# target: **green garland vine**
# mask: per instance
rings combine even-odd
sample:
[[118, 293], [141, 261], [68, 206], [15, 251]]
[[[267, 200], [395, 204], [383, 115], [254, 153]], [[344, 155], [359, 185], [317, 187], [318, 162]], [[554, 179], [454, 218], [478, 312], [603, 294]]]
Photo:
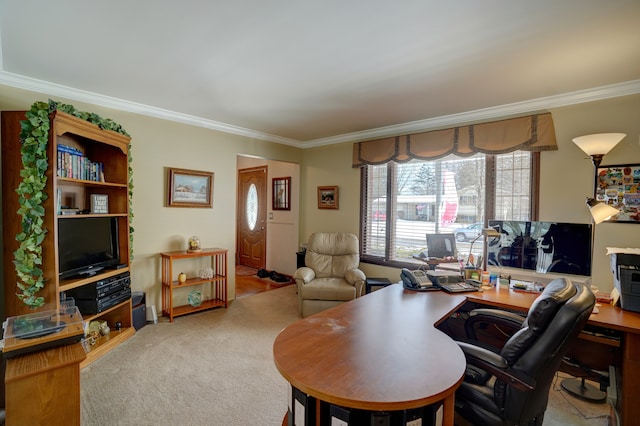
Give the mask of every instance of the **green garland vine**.
[[[129, 137], [127, 132], [118, 124], [109, 119], [104, 119], [96, 114], [79, 111], [72, 106], [50, 100], [47, 102], [35, 102], [25, 114], [25, 119], [20, 122], [21, 130], [20, 135], [22, 167], [20, 174], [22, 180], [16, 189], [20, 207], [17, 212], [21, 217], [21, 230], [15, 238], [20, 244], [14, 255], [14, 263], [18, 280], [17, 284], [18, 290], [17, 297], [27, 306], [34, 309], [43, 306], [45, 302], [44, 297], [35, 295], [46, 285], [42, 267], [42, 243], [47, 233], [44, 223], [45, 212], [43, 204], [47, 197], [45, 190], [47, 182], [46, 172], [49, 166], [47, 151], [50, 126], [49, 114], [57, 110], [64, 112], [94, 124], [105, 130], [111, 130]], [[128, 190], [129, 201], [130, 237], [131, 248], [133, 245], [133, 228], [131, 224], [133, 220], [132, 204], [133, 184], [132, 157], [129, 149], [128, 158], [129, 175]]]

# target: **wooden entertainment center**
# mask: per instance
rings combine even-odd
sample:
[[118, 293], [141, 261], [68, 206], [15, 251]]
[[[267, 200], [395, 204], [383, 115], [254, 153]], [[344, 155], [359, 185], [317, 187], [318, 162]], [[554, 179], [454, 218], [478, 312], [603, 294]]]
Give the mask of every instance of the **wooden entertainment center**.
[[[128, 157], [130, 137], [112, 131], [104, 130], [89, 122], [58, 110], [50, 114], [50, 128], [47, 149], [48, 167], [46, 171], [47, 181], [45, 191], [47, 198], [44, 204], [44, 226], [47, 232], [42, 245], [42, 268], [46, 286], [37, 294], [45, 298], [45, 304], [36, 310], [60, 310], [60, 298], [66, 292], [130, 272], [129, 203], [129, 166]], [[9, 317], [34, 312], [16, 297], [16, 273], [13, 261], [13, 253], [20, 246], [15, 236], [21, 232], [21, 217], [16, 213], [20, 207], [16, 190], [21, 180], [20, 172], [22, 168], [20, 134], [21, 128], [20, 121], [25, 119], [25, 111], [2, 111], [3, 240], [4, 252], [4, 282], [5, 316]], [[118, 245], [119, 257], [117, 269], [105, 269], [89, 277], [63, 279], [59, 278], [59, 221], [72, 222], [87, 217], [116, 218], [118, 227]], [[131, 297], [95, 314], [83, 315], [84, 321], [101, 320], [106, 321], [111, 330], [109, 334], [101, 337], [91, 346], [86, 358], [80, 365], [84, 367], [133, 335]], [[96, 200], [95, 194], [103, 201], [108, 199], [106, 212], [92, 213], [92, 201]], [[73, 149], [75, 165], [69, 163], [61, 153], [65, 149]], [[65, 173], [71, 167], [87, 167], [87, 173]], [[89, 173], [89, 164], [102, 164], [100, 168]], [[69, 206], [72, 214], [63, 214], [61, 206]]]

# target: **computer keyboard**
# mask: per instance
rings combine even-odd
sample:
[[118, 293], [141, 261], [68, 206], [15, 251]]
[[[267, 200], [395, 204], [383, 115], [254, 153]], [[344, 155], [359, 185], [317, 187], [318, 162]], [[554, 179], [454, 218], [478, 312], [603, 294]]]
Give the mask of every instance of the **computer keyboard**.
[[478, 287], [468, 283], [464, 282], [459, 282], [457, 283], [448, 283], [440, 284], [440, 287], [444, 290], [448, 292], [468, 292], [477, 291]]

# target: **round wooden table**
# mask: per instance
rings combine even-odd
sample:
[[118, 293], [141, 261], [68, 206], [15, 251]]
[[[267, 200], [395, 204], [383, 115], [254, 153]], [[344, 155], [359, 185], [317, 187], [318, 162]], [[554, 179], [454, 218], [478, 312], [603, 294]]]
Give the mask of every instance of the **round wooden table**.
[[298, 321], [285, 328], [277, 337], [273, 347], [275, 364], [280, 372], [293, 387], [321, 401], [348, 408], [375, 411], [395, 411], [421, 407], [443, 402], [444, 425], [453, 425], [454, 409], [454, 394], [463, 379], [466, 363], [463, 353], [454, 340], [434, 327], [457, 310], [466, 300], [465, 295], [452, 295], [441, 292], [417, 292], [406, 290], [399, 284], [394, 284], [352, 301]]

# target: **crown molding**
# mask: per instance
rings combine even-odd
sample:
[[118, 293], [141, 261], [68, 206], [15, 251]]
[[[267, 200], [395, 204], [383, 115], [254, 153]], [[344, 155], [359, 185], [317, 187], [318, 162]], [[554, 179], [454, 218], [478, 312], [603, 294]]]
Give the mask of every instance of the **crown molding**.
[[631, 81], [546, 97], [461, 113], [410, 122], [329, 137], [306, 141], [304, 148], [314, 147], [346, 142], [355, 142], [382, 138], [399, 135], [415, 133], [438, 129], [448, 126], [454, 126], [473, 122], [500, 119], [515, 115], [543, 111], [548, 109], [635, 94], [640, 93], [640, 79]]
[[110, 108], [181, 123], [210, 129], [223, 132], [301, 148], [300, 141], [215, 121], [164, 109], [85, 91], [4, 71], [0, 71], [0, 84], [46, 94], [52, 96], [57, 96], [76, 101], [84, 102]]
[[509, 116], [546, 110], [550, 108], [572, 105], [640, 93], [640, 80], [636, 80], [557, 95], [455, 114], [382, 127], [311, 140], [304, 142], [190, 115], [81, 90], [0, 70], [0, 84], [73, 100], [152, 117], [210, 129], [218, 131], [301, 148], [309, 148], [346, 142], [354, 142], [427, 131], [445, 127], [486, 120], [501, 119]]

